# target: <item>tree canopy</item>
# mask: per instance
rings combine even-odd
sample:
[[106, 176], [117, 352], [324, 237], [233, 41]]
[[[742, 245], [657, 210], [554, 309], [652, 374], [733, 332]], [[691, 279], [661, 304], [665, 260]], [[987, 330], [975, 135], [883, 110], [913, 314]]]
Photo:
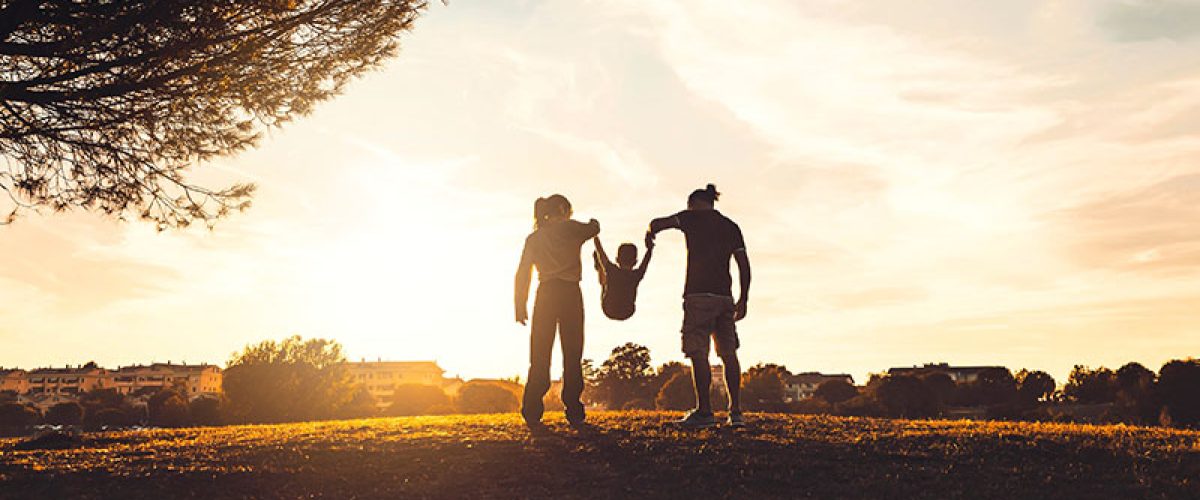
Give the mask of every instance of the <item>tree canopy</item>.
[[183, 175], [191, 165], [252, 146], [264, 130], [311, 111], [314, 105], [339, 93], [351, 78], [377, 66], [398, 50], [397, 35], [411, 28], [426, 4], [424, 0], [268, 0], [69, 2], [38, 0], [0, 0], [0, 161], [0, 187], [17, 207], [94, 210], [122, 217], [133, 214], [164, 227], [184, 226], [198, 221], [210, 224], [231, 211], [247, 208], [254, 186], [247, 183], [213, 189], [192, 183]]

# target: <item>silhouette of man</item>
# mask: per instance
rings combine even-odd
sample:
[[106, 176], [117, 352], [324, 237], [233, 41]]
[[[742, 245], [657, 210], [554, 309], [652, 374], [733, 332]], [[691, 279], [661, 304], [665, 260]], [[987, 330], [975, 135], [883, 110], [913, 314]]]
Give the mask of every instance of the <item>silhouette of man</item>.
[[[652, 221], [646, 236], [647, 246], [652, 245], [657, 233], [667, 229], [679, 229], [685, 234], [688, 256], [683, 308], [682, 351], [691, 360], [697, 407], [676, 423], [685, 428], [706, 428], [716, 424], [710, 398], [711, 368], [709, 361], [710, 339], [714, 341], [717, 354], [723, 360], [726, 386], [729, 396], [729, 411], [727, 423], [734, 427], [745, 427], [740, 405], [740, 364], [736, 352], [740, 344], [734, 322], [746, 317], [751, 272], [742, 233], [738, 225], [715, 209], [715, 203], [720, 195], [713, 184], [708, 184], [706, 188], [694, 191], [689, 197], [687, 210]], [[729, 263], [732, 256], [739, 268], [740, 292], [738, 300], [734, 301]]]

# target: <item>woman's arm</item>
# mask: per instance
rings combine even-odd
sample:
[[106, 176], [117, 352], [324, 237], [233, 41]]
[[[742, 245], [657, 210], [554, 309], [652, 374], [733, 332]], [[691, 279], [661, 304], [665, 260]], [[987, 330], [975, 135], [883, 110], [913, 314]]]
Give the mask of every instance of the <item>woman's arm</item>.
[[522, 253], [519, 265], [514, 280], [514, 296], [515, 318], [518, 323], [525, 325], [528, 319], [528, 314], [527, 305], [531, 279], [533, 264], [529, 252], [529, 245], [527, 241]]
[[611, 260], [608, 257], [603, 247], [600, 239], [596, 236], [592, 238], [596, 250], [602, 262], [605, 266], [607, 268], [612, 266]]

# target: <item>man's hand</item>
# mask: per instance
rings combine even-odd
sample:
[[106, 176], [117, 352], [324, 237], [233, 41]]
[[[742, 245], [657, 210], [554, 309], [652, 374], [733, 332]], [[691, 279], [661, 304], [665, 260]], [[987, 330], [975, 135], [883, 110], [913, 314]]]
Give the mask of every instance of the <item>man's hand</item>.
[[520, 308], [516, 310], [516, 322], [522, 325], [526, 325], [528, 318], [528, 311], [524, 308]]
[[745, 318], [747, 314], [747, 301], [743, 299], [738, 301], [735, 308], [734, 320], [739, 321]]

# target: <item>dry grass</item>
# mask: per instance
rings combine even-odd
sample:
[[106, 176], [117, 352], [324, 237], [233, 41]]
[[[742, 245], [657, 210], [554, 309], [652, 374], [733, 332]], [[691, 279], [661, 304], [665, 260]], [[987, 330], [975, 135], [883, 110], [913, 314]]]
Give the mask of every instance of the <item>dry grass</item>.
[[750, 415], [751, 427], [743, 432], [720, 429], [685, 433], [664, 425], [676, 414], [651, 412], [593, 414], [594, 430], [576, 433], [560, 419], [551, 421], [552, 434], [532, 438], [515, 415], [396, 418], [279, 425], [122, 432], [89, 435], [79, 447], [62, 450], [19, 450], [15, 439], [0, 440], [0, 497], [194, 497], [459, 498], [502, 497], [551, 498], [723, 497], [758, 498], [1200, 498], [1200, 433], [1119, 426], [884, 420], [814, 416]]

